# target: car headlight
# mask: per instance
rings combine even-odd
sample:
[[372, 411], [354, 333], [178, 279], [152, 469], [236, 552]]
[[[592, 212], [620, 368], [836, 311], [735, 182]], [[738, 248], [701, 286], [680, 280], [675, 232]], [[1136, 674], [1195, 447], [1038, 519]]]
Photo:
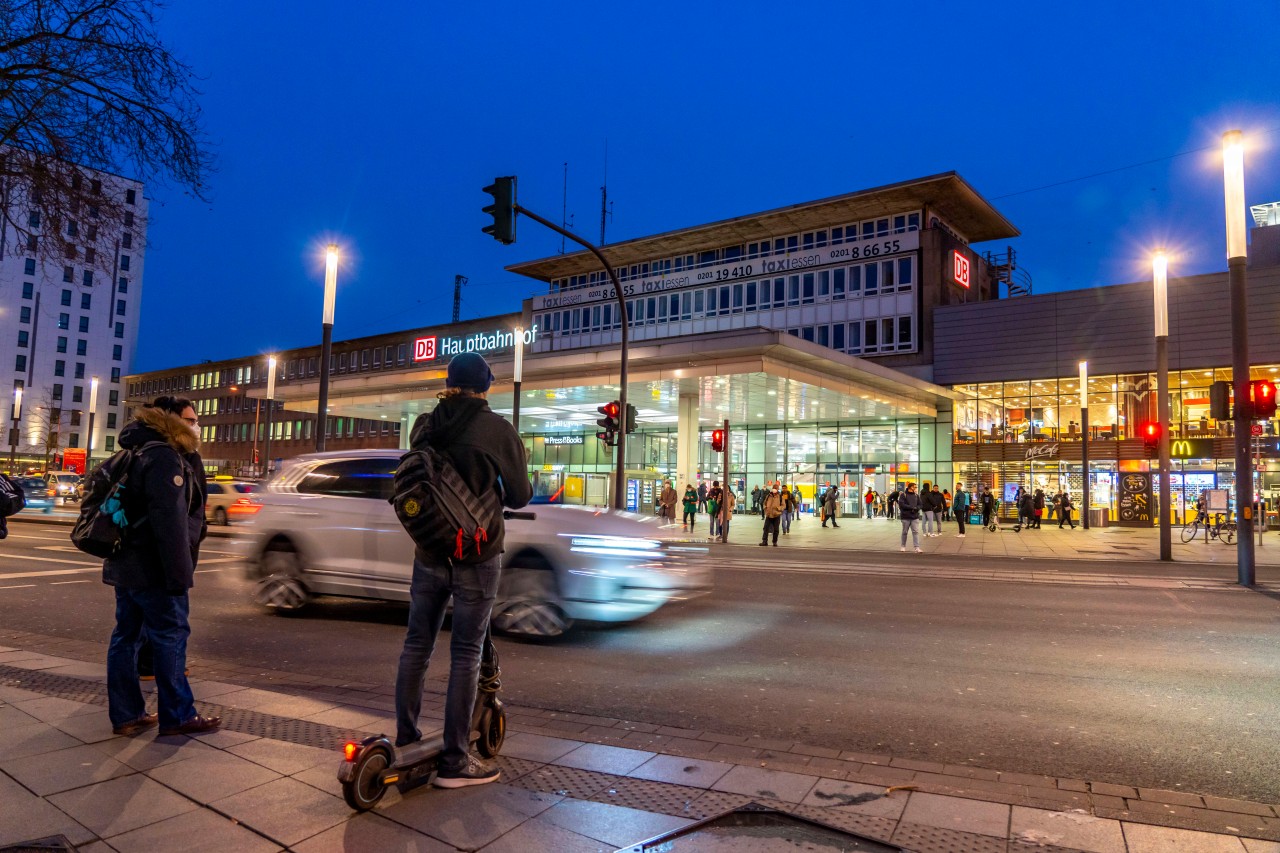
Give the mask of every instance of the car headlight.
[[661, 552], [663, 542], [638, 537], [608, 536], [581, 534], [560, 534], [569, 537], [572, 552], [615, 558], [627, 558], [660, 560], [664, 557]]

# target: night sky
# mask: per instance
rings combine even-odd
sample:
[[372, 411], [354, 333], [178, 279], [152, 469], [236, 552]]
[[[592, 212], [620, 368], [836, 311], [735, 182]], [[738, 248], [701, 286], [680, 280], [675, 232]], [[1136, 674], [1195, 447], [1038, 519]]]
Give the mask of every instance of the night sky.
[[1280, 5], [1270, 0], [1228, 3], [859, 3], [367, 3], [224, 1], [173, 4], [160, 25], [171, 48], [201, 74], [206, 126], [219, 161], [209, 205], [192, 201], [171, 186], [154, 185], [137, 371], [245, 355], [319, 342], [324, 245], [334, 238], [342, 247], [335, 339], [449, 321], [454, 274], [466, 274], [462, 318], [516, 310], [536, 283], [504, 272], [503, 265], [557, 253], [561, 238], [522, 218], [517, 245], [503, 246], [481, 233], [485, 187], [496, 174], [518, 174], [520, 202], [554, 221], [561, 216], [563, 165], [568, 162], [568, 210], [579, 234], [598, 239], [606, 144], [612, 242], [950, 170], [958, 171], [1024, 233], [1013, 244], [1039, 292], [1134, 281], [1149, 274], [1146, 251], [1163, 243], [1175, 252], [1170, 275], [1225, 270], [1220, 137], [1229, 128], [1246, 131], [1246, 202], [1280, 201], [1280, 100], [1273, 66], [1280, 38]]

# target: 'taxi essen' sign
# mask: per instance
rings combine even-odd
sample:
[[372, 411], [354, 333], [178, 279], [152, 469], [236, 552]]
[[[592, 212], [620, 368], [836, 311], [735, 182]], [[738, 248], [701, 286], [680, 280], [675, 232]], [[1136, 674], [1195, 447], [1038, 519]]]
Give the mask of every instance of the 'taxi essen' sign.
[[[513, 331], [497, 330], [489, 333], [479, 333], [464, 338], [428, 336], [415, 339], [412, 359], [416, 362], [429, 361], [441, 357], [449, 357], [466, 352], [476, 352], [483, 353], [513, 347], [515, 343], [515, 335]], [[523, 343], [527, 346], [535, 342], [537, 335], [537, 325], [523, 331]]]

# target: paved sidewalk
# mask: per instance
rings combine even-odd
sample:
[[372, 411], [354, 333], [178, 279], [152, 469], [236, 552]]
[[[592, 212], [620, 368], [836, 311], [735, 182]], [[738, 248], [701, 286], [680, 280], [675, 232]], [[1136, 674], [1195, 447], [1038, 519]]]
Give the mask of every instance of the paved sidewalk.
[[[0, 668], [0, 846], [61, 833], [84, 851], [361, 851], [365, 850], [612, 851], [753, 800], [918, 851], [1088, 851], [1092, 853], [1158, 853], [1163, 850], [1280, 853], [1280, 806], [1202, 795], [948, 765], [535, 709], [512, 708], [501, 783], [453, 791], [423, 788], [402, 796], [392, 789], [374, 812], [357, 816], [343, 802], [335, 775], [343, 740], [390, 729], [390, 700], [366, 699], [356, 705], [345, 687], [319, 685], [289, 693], [197, 678], [192, 681], [202, 710], [224, 715], [224, 730], [200, 737], [113, 737], [107, 720], [103, 665], [2, 645]], [[443, 696], [429, 691], [426, 714], [438, 720]]]

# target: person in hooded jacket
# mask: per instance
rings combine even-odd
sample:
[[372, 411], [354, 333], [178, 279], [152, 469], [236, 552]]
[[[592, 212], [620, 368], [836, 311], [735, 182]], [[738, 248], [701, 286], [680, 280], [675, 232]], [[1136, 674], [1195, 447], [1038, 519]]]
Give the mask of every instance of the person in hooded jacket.
[[[161, 735], [194, 734], [218, 729], [221, 718], [198, 715], [186, 673], [186, 648], [189, 635], [189, 591], [194, 585], [194, 572], [206, 528], [204, 513], [207, 490], [199, 446], [199, 427], [194, 408], [188, 399], [163, 396], [135, 411], [133, 420], [120, 431], [118, 445], [135, 452], [121, 500], [129, 524], [119, 551], [103, 562], [103, 582], [115, 589], [115, 621], [107, 656], [108, 713], [115, 734], [129, 736], [159, 724]], [[151, 645], [159, 713], [148, 715], [139, 683], [137, 659], [144, 632]]]
[[[452, 597], [451, 664], [446, 698], [443, 743], [435, 785], [449, 789], [497, 781], [501, 769], [470, 752], [470, 734], [483, 644], [498, 589], [505, 528], [500, 517], [497, 529], [489, 531], [479, 562], [463, 565], [416, 549], [412, 572], [409, 622], [396, 680], [397, 746], [404, 746], [422, 739], [418, 725], [427, 668], [448, 605]], [[485, 359], [477, 353], [463, 353], [453, 357], [447, 368], [446, 387], [433, 411], [418, 416], [409, 437], [414, 450], [432, 446], [448, 457], [471, 491], [478, 495], [497, 490], [503, 506], [514, 510], [526, 506], [532, 498], [524, 445], [511, 423], [490, 410], [486, 396], [494, 378]]]

